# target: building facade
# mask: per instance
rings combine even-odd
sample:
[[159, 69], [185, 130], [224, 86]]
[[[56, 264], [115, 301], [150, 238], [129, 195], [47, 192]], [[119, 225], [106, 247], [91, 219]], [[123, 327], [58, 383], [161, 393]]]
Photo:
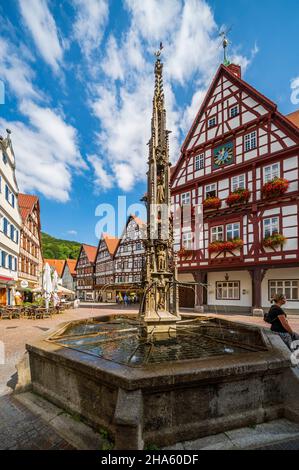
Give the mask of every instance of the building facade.
[[20, 248], [20, 232], [22, 223], [18, 205], [18, 195], [19, 191], [15, 175], [15, 157], [10, 137], [10, 131], [8, 131], [5, 139], [1, 137], [0, 142], [0, 305], [9, 305], [14, 304], [14, 298], [17, 278], [18, 276], [18, 260]]
[[41, 235], [40, 212], [39, 200], [37, 196], [24, 194], [19, 193], [18, 200], [19, 208], [22, 219], [22, 223], [20, 243], [20, 250], [18, 272], [18, 290], [26, 290], [26, 288], [32, 289], [41, 285], [42, 279], [42, 271], [43, 261], [41, 247]]
[[64, 263], [64, 267], [63, 268], [61, 277], [62, 279], [62, 286], [70, 290], [75, 291], [76, 291], [77, 283], [77, 279], [76, 281], [77, 276], [76, 271], [76, 266], [77, 260], [70, 259], [66, 259]]
[[136, 295], [140, 299], [141, 290], [142, 274], [145, 263], [145, 252], [143, 242], [143, 240], [146, 235], [146, 224], [137, 217], [132, 215], [128, 219], [127, 223], [115, 253], [114, 259], [115, 273], [114, 277], [115, 281], [115, 293], [123, 296], [126, 294], [132, 297]]
[[100, 301], [106, 302], [115, 301], [115, 293], [114, 284], [115, 280], [114, 273], [114, 257], [115, 251], [120, 240], [105, 233], [104, 233], [99, 241], [95, 264], [95, 300]]
[[181, 155], [172, 173], [172, 201], [176, 210], [184, 208], [190, 215], [180, 232], [176, 229], [176, 248], [179, 252], [180, 281], [196, 281], [196, 292], [192, 302], [199, 311], [252, 311], [259, 312], [270, 305], [270, 299], [275, 292], [281, 292], [287, 296], [287, 309], [295, 311], [299, 308], [299, 251], [298, 247], [299, 205], [298, 179], [299, 157], [299, 141], [298, 114], [294, 113], [288, 117], [281, 114], [274, 103], [260, 93], [242, 79], [240, 66], [233, 65], [220, 66], [182, 147]]
[[97, 251], [97, 247], [89, 245], [83, 244], [80, 250], [75, 269], [77, 274], [77, 283], [76, 292], [77, 296], [80, 300], [87, 301], [95, 301], [95, 292], [94, 288], [95, 284], [94, 279], [94, 274], [95, 260]]

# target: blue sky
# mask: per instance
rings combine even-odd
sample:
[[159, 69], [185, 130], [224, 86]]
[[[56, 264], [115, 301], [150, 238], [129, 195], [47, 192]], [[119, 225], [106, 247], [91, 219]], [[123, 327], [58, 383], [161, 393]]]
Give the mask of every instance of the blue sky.
[[6, 126], [13, 131], [12, 137], [16, 155], [19, 186], [22, 191], [38, 194], [41, 202], [42, 230], [58, 237], [96, 244], [95, 228], [99, 218], [94, 214], [98, 205], [104, 203], [117, 204], [118, 195], [126, 195], [128, 204], [138, 202], [145, 189], [145, 177], [153, 88], [153, 52], [161, 40], [164, 44], [164, 73], [168, 128], [172, 130], [170, 146], [172, 162], [178, 158], [180, 146], [199, 107], [209, 84], [222, 58], [219, 34], [220, 27], [233, 25], [230, 35], [230, 59], [242, 65], [243, 78], [277, 103], [281, 112], [286, 114], [299, 108], [299, 71], [298, 48], [299, 4], [297, 0], [206, 0], [15, 0], [0, 0], [1, 25], [0, 30], [0, 79], [5, 83], [5, 104], [0, 105], [0, 133], [4, 135]]

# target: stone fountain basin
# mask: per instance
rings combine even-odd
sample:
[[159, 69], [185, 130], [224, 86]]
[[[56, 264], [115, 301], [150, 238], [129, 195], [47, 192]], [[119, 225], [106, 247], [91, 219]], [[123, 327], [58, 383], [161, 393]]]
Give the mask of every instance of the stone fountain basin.
[[[274, 419], [284, 416], [287, 404], [284, 383], [290, 368], [289, 352], [279, 337], [269, 330], [246, 324], [210, 318], [207, 328], [210, 334], [217, 334], [215, 326], [219, 325], [223, 335], [223, 330], [239, 331], [238, 340], [243, 341], [254, 350], [232, 354], [208, 356], [191, 359], [141, 364], [137, 368], [62, 345], [57, 342], [68, 335], [71, 328], [80, 326], [80, 321], [63, 324], [47, 339], [27, 346], [29, 357], [33, 391], [69, 412], [77, 415], [95, 429], [103, 428], [107, 430], [115, 442], [116, 449], [142, 449], [144, 445], [154, 444], [160, 447]], [[90, 320], [96, 322], [109, 322], [113, 317], [101, 317]]]

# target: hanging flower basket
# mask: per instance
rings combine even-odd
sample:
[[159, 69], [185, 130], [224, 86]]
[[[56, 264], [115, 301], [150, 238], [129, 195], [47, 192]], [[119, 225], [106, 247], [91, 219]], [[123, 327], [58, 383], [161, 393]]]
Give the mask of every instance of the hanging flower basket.
[[289, 181], [283, 178], [274, 178], [273, 180], [268, 182], [263, 185], [262, 191], [263, 197], [267, 199], [281, 196], [282, 195], [286, 192], [289, 186]]
[[238, 238], [234, 238], [236, 239], [225, 241], [215, 241], [209, 244], [209, 252], [212, 253], [218, 253], [224, 251], [231, 251], [242, 248], [244, 244], [243, 240], [242, 240]]
[[263, 242], [263, 246], [266, 247], [271, 248], [275, 248], [276, 246], [280, 246], [284, 244], [286, 241], [286, 237], [281, 234], [277, 233], [276, 233], [272, 235], [265, 238], [264, 238]]
[[219, 198], [215, 197], [212, 197], [208, 198], [203, 201], [203, 205], [204, 209], [219, 209], [221, 206], [221, 201]]
[[250, 191], [246, 189], [239, 188], [231, 193], [226, 200], [227, 205], [231, 207], [232, 206], [237, 205], [241, 203], [246, 203], [249, 201], [250, 195]]

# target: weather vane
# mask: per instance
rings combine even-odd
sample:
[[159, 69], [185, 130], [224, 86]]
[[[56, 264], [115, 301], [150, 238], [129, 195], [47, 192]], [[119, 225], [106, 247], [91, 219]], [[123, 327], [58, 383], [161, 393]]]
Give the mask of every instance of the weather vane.
[[227, 57], [227, 48], [230, 43], [227, 36], [230, 31], [231, 31], [232, 27], [232, 26], [226, 30], [225, 29], [220, 32], [218, 36], [222, 37], [222, 45], [224, 52], [224, 57], [223, 64], [227, 66], [228, 64], [229, 66], [230, 62]]
[[159, 58], [161, 54], [163, 49], [163, 45], [161, 41], [160, 44], [159, 50], [154, 53], [154, 55], [158, 58]]

